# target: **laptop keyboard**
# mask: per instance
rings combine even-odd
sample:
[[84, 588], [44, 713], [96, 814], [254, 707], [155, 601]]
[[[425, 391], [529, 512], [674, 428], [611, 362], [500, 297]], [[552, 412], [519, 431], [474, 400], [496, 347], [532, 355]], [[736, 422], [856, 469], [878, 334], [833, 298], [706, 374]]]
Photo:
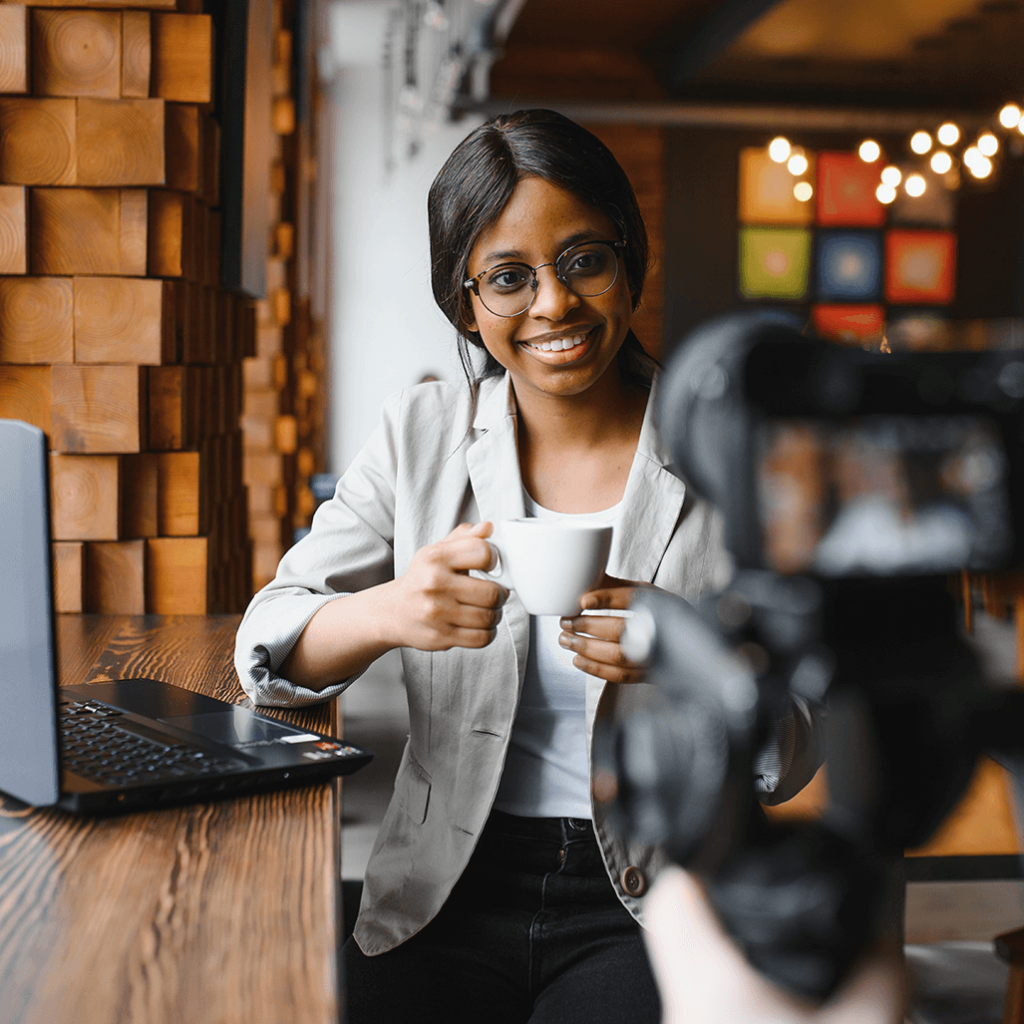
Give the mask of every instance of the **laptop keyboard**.
[[123, 712], [103, 704], [89, 701], [61, 701], [58, 718], [61, 732], [61, 761], [64, 768], [93, 782], [109, 785], [134, 785], [202, 777], [246, 767], [246, 763], [238, 759], [218, 757], [186, 743], [164, 743], [142, 736], [119, 724], [117, 719], [123, 717]]

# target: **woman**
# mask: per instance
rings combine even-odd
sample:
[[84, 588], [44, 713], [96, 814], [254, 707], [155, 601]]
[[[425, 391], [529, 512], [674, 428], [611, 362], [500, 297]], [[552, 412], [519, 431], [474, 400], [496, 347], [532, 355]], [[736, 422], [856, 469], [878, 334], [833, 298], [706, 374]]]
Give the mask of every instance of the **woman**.
[[[620, 651], [622, 617], [599, 613], [627, 608], [635, 585], [656, 585], [691, 599], [723, 582], [728, 571], [716, 516], [674, 476], [657, 434], [651, 392], [654, 367], [629, 326], [640, 300], [648, 257], [646, 233], [630, 184], [607, 148], [587, 131], [551, 111], [525, 111], [499, 117], [472, 132], [450, 157], [430, 189], [429, 206], [434, 295], [456, 329], [470, 385], [425, 384], [391, 398], [384, 407], [381, 427], [316, 515], [311, 534], [283, 557], [276, 579], [255, 597], [239, 630], [236, 663], [244, 687], [257, 703], [298, 705], [337, 695], [383, 652], [401, 647], [410, 709], [410, 733], [391, 802], [369, 863], [359, 916], [345, 952], [349, 1021], [657, 1021], [658, 1000], [639, 934], [643, 895], [663, 861], [658, 851], [629, 845], [590, 809], [588, 746], [595, 716], [626, 715], [646, 699], [639, 671]], [[528, 514], [615, 523], [608, 578], [581, 602], [588, 614], [566, 619], [531, 619], [508, 591], [489, 578], [492, 523]], [[807, 772], [792, 771], [782, 789], [806, 782]], [[474, 376], [474, 352], [482, 356], [482, 372]]]

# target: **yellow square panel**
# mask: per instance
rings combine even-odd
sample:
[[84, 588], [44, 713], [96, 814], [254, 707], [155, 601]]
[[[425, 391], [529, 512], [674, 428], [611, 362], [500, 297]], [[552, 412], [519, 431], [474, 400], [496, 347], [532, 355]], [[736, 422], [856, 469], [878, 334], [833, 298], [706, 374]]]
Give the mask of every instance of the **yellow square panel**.
[[798, 177], [791, 174], [785, 163], [780, 164], [773, 161], [765, 148], [749, 147], [740, 150], [739, 177], [739, 218], [742, 223], [756, 224], [805, 225], [812, 223], [814, 216], [814, 202], [798, 200], [794, 194], [794, 186], [801, 180], [811, 182], [815, 180], [814, 154], [806, 153], [809, 164], [807, 170]]

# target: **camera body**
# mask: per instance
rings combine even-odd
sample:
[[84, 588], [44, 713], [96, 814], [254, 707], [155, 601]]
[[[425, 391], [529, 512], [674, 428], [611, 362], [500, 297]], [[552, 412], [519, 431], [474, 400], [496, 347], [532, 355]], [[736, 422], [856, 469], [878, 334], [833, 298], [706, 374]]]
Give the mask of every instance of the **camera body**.
[[[720, 510], [736, 573], [728, 588], [693, 607], [670, 594], [640, 591], [623, 643], [631, 657], [646, 660], [657, 697], [647, 714], [595, 734], [595, 758], [608, 810], [637, 838], [662, 845], [679, 864], [701, 875], [719, 917], [755, 966], [790, 989], [820, 999], [830, 994], [877, 929], [887, 862], [927, 839], [965, 791], [979, 751], [1016, 748], [1022, 703], [987, 689], [977, 659], [960, 635], [948, 575], [959, 571], [990, 572], [1022, 564], [1024, 510], [1024, 352], [875, 353], [814, 341], [771, 319], [733, 315], [703, 326], [682, 344], [660, 381], [659, 418], [662, 435], [683, 477]], [[771, 825], [760, 810], [787, 768], [784, 721], [796, 713], [827, 723], [829, 803], [819, 821], [796, 828]]]

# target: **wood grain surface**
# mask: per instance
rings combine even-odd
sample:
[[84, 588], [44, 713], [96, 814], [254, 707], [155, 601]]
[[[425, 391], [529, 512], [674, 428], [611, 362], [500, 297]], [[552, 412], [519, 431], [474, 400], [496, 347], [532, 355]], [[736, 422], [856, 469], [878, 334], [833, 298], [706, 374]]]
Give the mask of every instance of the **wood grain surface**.
[[25, 274], [27, 270], [28, 232], [26, 188], [21, 186], [8, 186], [0, 185], [0, 274]]
[[148, 420], [145, 410], [146, 381], [145, 368], [133, 365], [109, 365], [57, 364], [52, 367], [51, 450], [64, 453], [101, 454], [138, 452], [145, 449], [145, 430]]
[[43, 96], [89, 96], [115, 99], [120, 96], [121, 80], [121, 11], [67, 10], [35, 10], [32, 17], [32, 76], [34, 93]]
[[48, 364], [74, 361], [73, 285], [71, 278], [49, 277], [0, 277], [0, 362], [16, 364]]
[[34, 185], [75, 185], [77, 180], [76, 100], [68, 98], [3, 97], [0, 101], [0, 181], [11, 184]]
[[28, 46], [28, 8], [23, 5], [0, 6], [0, 93], [25, 93], [28, 89], [29, 69]]
[[[91, 818], [29, 808], [7, 799], [0, 807], [0, 1024], [142, 1022], [146, 1024], [327, 1024], [338, 1020], [337, 936], [339, 859], [337, 783], [114, 818]], [[58, 645], [62, 681], [72, 684], [139, 674], [162, 679], [234, 701], [242, 696], [230, 661], [237, 616], [185, 617], [59, 616]], [[330, 707], [323, 705], [287, 717], [306, 728], [329, 729]]]
[[16, 366], [0, 364], [0, 417], [24, 420], [47, 433], [51, 432], [52, 410], [52, 368], [48, 366]]

